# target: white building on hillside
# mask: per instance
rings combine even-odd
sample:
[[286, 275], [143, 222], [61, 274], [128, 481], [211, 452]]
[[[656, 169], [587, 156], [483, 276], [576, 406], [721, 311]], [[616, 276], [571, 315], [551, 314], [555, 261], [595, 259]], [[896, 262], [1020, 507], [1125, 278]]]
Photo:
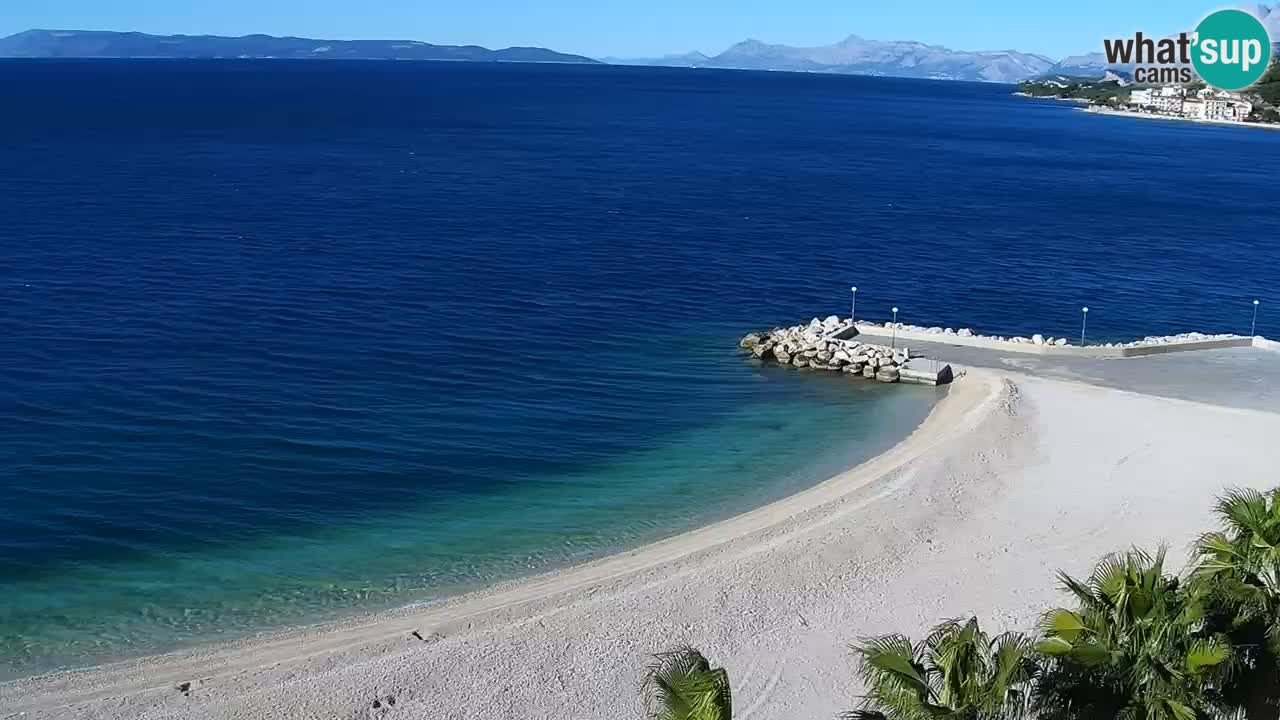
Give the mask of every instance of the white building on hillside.
[[1164, 86], [1149, 88], [1135, 89], [1130, 93], [1129, 105], [1149, 109], [1158, 113], [1201, 120], [1244, 122], [1254, 108], [1241, 94], [1221, 91], [1211, 87], [1205, 87], [1193, 93], [1189, 93], [1182, 86]]
[[1227, 98], [1214, 98], [1205, 101], [1204, 118], [1210, 120], [1217, 120], [1241, 122], [1246, 121], [1253, 109], [1252, 104], [1246, 101]]
[[1170, 114], [1181, 114], [1185, 111], [1184, 106], [1184, 98], [1176, 95], [1168, 95], [1161, 93], [1162, 94], [1152, 96], [1150, 106], [1159, 112]]
[[1131, 92], [1129, 104], [1143, 107], [1152, 105], [1153, 89], [1149, 88], [1137, 89]]

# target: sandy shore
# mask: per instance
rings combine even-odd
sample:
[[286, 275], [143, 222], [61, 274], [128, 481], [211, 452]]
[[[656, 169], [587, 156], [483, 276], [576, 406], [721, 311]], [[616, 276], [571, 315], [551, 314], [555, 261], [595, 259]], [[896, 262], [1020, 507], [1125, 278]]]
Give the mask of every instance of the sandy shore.
[[637, 684], [648, 654], [687, 641], [730, 669], [738, 718], [829, 717], [854, 705], [856, 692], [847, 644], [865, 634], [901, 631], [917, 635], [940, 618], [977, 613], [994, 629], [1031, 627], [1040, 611], [1059, 601], [1053, 571], [1085, 572], [1099, 555], [1134, 544], [1169, 543], [1175, 559], [1207, 524], [1210, 499], [1228, 484], [1270, 487], [1279, 458], [1280, 415], [1152, 397], [1080, 384], [983, 371], [962, 377], [917, 432], [886, 454], [804, 492], [745, 515], [623, 555], [434, 606], [333, 626], [301, 629], [254, 640], [0, 685], [0, 716], [31, 718], [624, 718], [638, 716]]

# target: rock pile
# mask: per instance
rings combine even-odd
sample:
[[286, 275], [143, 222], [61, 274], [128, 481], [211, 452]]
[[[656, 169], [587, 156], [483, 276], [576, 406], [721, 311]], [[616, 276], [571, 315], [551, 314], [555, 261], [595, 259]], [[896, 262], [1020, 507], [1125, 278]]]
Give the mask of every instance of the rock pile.
[[[1077, 346], [1066, 338], [1047, 336], [1037, 333], [1029, 337], [1015, 336], [981, 335], [969, 328], [958, 329], [938, 327], [927, 327], [897, 323], [896, 329], [900, 331], [909, 331], [918, 333], [944, 336], [938, 340], [946, 343], [945, 336], [982, 339], [999, 342], [1008, 342], [1016, 344], [1030, 344], [1040, 346], [1056, 346], [1060, 347]], [[1210, 340], [1235, 339], [1245, 336], [1229, 334], [1208, 334], [1195, 332], [1168, 336], [1153, 336], [1125, 343], [1109, 343], [1095, 346], [1110, 348], [1138, 347]], [[877, 323], [858, 321], [857, 325], [867, 328], [895, 328], [895, 324], [891, 322]]]
[[[935, 326], [928, 327], [897, 323], [896, 329], [902, 331], [908, 331], [925, 334], [983, 339], [993, 341], [1032, 344], [1038, 345], [1067, 346], [1071, 343], [1065, 338], [1047, 337], [1038, 333], [1029, 337], [981, 335], [969, 328], [954, 329]], [[860, 321], [856, 324], [866, 327], [881, 327], [880, 324]], [[891, 322], [885, 322], [883, 328], [895, 328], [895, 324]], [[939, 342], [947, 342], [944, 338]]]
[[1108, 343], [1103, 347], [1139, 347], [1155, 345], [1164, 345], [1188, 342], [1231, 339], [1239, 339], [1247, 336], [1232, 334], [1208, 334], [1196, 332], [1189, 332], [1176, 335], [1164, 336], [1149, 336], [1142, 339], [1125, 343]]
[[809, 324], [750, 333], [741, 339], [739, 346], [757, 358], [795, 367], [857, 374], [886, 383], [898, 382], [901, 378], [901, 368], [909, 360], [902, 350], [895, 350], [888, 347], [832, 337], [848, 327], [848, 323], [835, 316], [823, 320], [813, 319]]

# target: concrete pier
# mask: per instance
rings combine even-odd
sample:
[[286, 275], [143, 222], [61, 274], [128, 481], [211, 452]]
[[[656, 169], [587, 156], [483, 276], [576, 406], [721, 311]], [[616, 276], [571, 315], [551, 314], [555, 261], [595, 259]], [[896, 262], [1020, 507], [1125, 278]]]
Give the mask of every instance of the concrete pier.
[[1233, 335], [1211, 335], [1200, 333], [1185, 333], [1181, 335], [1146, 338], [1126, 343], [1080, 345], [1063, 338], [1047, 338], [1037, 335], [1027, 338], [1012, 338], [978, 335], [966, 329], [958, 331], [902, 325], [895, 329], [889, 324], [879, 324], [859, 321], [856, 325], [846, 323], [842, 337], [875, 338], [882, 341], [896, 336], [898, 343], [924, 342], [1018, 353], [1023, 354], [1068, 357], [1113, 358], [1137, 357], [1188, 351], [1246, 347], [1274, 348], [1276, 344], [1263, 338]]
[[928, 385], [944, 385], [952, 382], [954, 378], [952, 369], [949, 364], [919, 358], [910, 360], [904, 365], [900, 367], [900, 381], [906, 383]]
[[752, 333], [741, 339], [740, 346], [761, 360], [791, 367], [844, 372], [880, 381], [940, 385], [952, 382], [954, 375], [951, 365], [937, 360], [914, 357], [909, 347], [927, 348], [933, 357], [944, 346], [1003, 354], [1039, 356], [1047, 360], [1055, 358], [1065, 362], [1156, 356], [1187, 352], [1253, 348], [1268, 354], [1280, 351], [1280, 343], [1261, 337], [1190, 332], [1177, 335], [1148, 337], [1128, 342], [1079, 345], [1065, 338], [1046, 337], [1036, 334], [1029, 338], [980, 335], [969, 329], [927, 328], [902, 324], [855, 322], [834, 315], [822, 320], [815, 319], [807, 324]]

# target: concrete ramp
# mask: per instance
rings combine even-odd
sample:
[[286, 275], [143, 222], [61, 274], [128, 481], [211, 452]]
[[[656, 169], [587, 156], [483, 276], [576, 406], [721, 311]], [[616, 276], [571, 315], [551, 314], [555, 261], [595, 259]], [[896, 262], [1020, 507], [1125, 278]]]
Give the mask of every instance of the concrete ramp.
[[954, 380], [953, 370], [949, 364], [923, 358], [914, 358], [899, 368], [900, 381], [906, 383], [936, 386], [948, 384]]

